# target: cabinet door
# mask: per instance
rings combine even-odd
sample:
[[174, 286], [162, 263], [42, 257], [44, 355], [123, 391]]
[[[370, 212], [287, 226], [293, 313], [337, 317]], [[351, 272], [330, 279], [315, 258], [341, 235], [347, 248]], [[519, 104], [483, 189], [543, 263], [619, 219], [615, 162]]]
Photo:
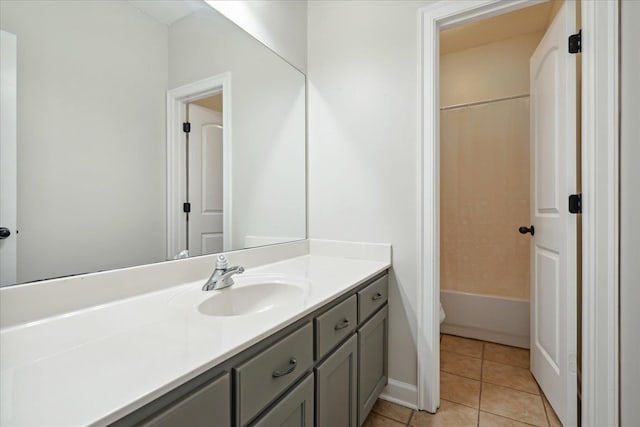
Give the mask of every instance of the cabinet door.
[[230, 378], [228, 373], [217, 379], [162, 411], [149, 420], [140, 425], [144, 427], [173, 427], [178, 426], [201, 427], [227, 427], [231, 425]]
[[357, 337], [354, 335], [320, 365], [316, 369], [316, 427], [357, 427], [357, 417], [358, 413], [357, 400]]
[[314, 375], [310, 375], [290, 392], [254, 424], [255, 427], [313, 427], [314, 415]]
[[387, 383], [387, 358], [388, 336], [388, 306], [385, 306], [358, 330], [358, 353], [359, 359], [358, 368], [359, 424], [363, 423], [376, 401], [379, 395]]

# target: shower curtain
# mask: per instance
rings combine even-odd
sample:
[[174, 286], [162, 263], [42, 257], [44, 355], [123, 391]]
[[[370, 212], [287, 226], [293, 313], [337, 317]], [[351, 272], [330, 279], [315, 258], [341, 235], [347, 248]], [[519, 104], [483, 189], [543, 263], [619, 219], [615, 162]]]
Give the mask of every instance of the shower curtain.
[[529, 98], [526, 96], [441, 109], [440, 156], [440, 173], [441, 289], [445, 290], [529, 300], [529, 238], [518, 233], [518, 226], [530, 225], [530, 188]]

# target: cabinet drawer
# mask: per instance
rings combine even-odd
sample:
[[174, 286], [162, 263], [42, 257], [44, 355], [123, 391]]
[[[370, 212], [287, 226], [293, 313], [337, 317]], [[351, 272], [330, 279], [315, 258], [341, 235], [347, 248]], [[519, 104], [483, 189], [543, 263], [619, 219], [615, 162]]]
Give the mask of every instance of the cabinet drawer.
[[353, 296], [332, 308], [323, 314], [315, 318], [316, 340], [316, 357], [318, 361], [341, 341], [354, 331], [357, 325], [357, 299], [354, 294]]
[[248, 422], [313, 366], [313, 332], [311, 323], [307, 324], [275, 344], [271, 347], [234, 369], [235, 381], [237, 386], [236, 393], [236, 408], [239, 424], [244, 426]]
[[231, 425], [230, 377], [228, 373], [224, 375], [170, 406], [148, 420], [140, 424], [141, 427], [171, 427], [175, 426], [206, 427], [227, 427]]
[[388, 275], [384, 275], [362, 290], [357, 293], [358, 299], [358, 322], [360, 323], [367, 319], [372, 314], [388, 300]]

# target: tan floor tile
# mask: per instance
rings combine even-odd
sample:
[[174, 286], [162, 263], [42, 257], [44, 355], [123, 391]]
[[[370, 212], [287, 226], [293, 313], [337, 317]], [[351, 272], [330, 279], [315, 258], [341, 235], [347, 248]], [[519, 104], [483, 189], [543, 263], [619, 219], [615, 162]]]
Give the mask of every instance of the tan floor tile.
[[447, 351], [441, 351], [440, 356], [441, 366], [441, 370], [450, 373], [478, 380], [481, 379], [482, 360], [477, 358], [462, 355]]
[[362, 427], [404, 427], [407, 423], [401, 423], [379, 415], [375, 413], [371, 412], [365, 421]]
[[496, 362], [520, 367], [529, 369], [529, 350], [520, 348], [506, 346], [498, 344], [486, 343], [484, 349], [484, 359]]
[[548, 426], [543, 404], [541, 397], [536, 395], [500, 386], [487, 383], [483, 383], [482, 390], [480, 409], [484, 411], [534, 425], [544, 427]]
[[410, 426], [415, 427], [477, 427], [478, 410], [441, 399], [441, 405], [436, 414], [431, 414], [423, 411], [415, 412], [411, 420]]
[[441, 372], [441, 398], [453, 402], [458, 403], [475, 408], [479, 408], [480, 386], [480, 382], [478, 381], [450, 374], [445, 372]]
[[442, 350], [478, 358], [482, 358], [482, 352], [483, 342], [465, 338], [449, 335], [443, 335], [441, 342], [441, 350]]
[[528, 369], [503, 364], [485, 360], [482, 369], [482, 380], [490, 383], [509, 387], [535, 394], [539, 394], [539, 388], [531, 373]]
[[544, 395], [545, 394], [542, 394], [543, 398], [543, 402], [545, 407], [548, 421], [550, 426], [553, 427], [562, 427], [562, 423], [561, 422], [557, 416], [554, 410]]
[[412, 410], [403, 406], [399, 405], [380, 399], [378, 399], [373, 407], [372, 411], [378, 414], [406, 424], [409, 420], [411, 416]]
[[531, 425], [529, 424], [521, 423], [521, 422], [489, 413], [481, 411], [480, 414], [478, 427], [527, 427]]

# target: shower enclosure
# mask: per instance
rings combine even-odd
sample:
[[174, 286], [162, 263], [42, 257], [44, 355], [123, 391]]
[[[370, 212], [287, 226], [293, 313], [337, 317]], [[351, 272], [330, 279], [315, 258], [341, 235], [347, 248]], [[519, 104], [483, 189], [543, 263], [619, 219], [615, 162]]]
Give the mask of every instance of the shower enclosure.
[[526, 347], [529, 341], [529, 325], [530, 239], [518, 233], [519, 226], [530, 223], [530, 173], [529, 96], [525, 95], [441, 108], [440, 163], [440, 193], [441, 297], [447, 317], [441, 329], [445, 332]]

